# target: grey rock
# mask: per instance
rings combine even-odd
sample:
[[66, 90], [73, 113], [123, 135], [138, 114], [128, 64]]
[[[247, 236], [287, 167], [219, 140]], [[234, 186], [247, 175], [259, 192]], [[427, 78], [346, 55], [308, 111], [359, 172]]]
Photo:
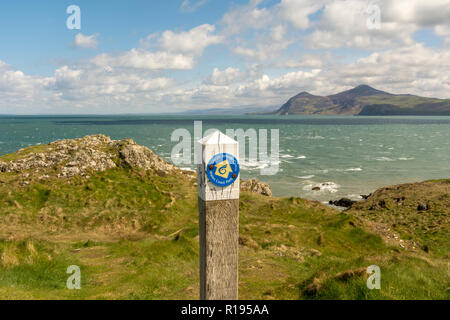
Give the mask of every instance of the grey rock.
[[330, 201], [330, 204], [332, 204], [339, 207], [343, 207], [348, 208], [352, 206], [352, 205], [356, 203], [357, 202], [347, 198], [343, 198], [337, 201]]
[[132, 139], [116, 140], [111, 140], [107, 135], [92, 135], [83, 138], [57, 141], [50, 143], [48, 148], [45, 153], [31, 153], [26, 155], [22, 158], [15, 161], [5, 162], [0, 162], [0, 171], [22, 173], [29, 170], [39, 172], [44, 169], [51, 168], [56, 169], [57, 176], [63, 178], [73, 177], [78, 175], [85, 176], [92, 171], [100, 172], [117, 167], [121, 160], [130, 166], [146, 170], [152, 169], [167, 172], [178, 169], [173, 165], [168, 163], [156, 155], [146, 147], [137, 145]]
[[122, 145], [120, 151], [120, 156], [129, 166], [136, 167], [147, 170], [154, 169], [167, 173], [178, 168], [173, 165], [168, 163], [159, 157], [154, 154], [151, 150], [143, 146], [137, 145], [134, 141], [130, 139], [122, 140]]
[[249, 179], [251, 180], [243, 181], [241, 179], [240, 187], [241, 191], [247, 191], [260, 194], [266, 196], [272, 196], [272, 191], [269, 185], [265, 183], [260, 182], [256, 179]]

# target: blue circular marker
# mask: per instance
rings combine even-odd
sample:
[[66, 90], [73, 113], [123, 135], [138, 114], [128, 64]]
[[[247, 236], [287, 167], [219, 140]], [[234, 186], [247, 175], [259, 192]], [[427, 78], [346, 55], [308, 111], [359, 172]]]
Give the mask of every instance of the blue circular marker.
[[212, 157], [207, 166], [207, 175], [210, 181], [215, 185], [221, 187], [227, 187], [235, 182], [239, 175], [240, 169], [238, 161], [233, 155], [226, 153], [221, 153]]

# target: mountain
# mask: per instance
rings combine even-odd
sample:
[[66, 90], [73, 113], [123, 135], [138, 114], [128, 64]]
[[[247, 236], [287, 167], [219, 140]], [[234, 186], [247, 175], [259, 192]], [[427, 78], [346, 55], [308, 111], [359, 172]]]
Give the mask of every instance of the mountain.
[[271, 114], [285, 115], [294, 114], [325, 115], [425, 115], [450, 115], [450, 99], [444, 99], [428, 98], [406, 94], [398, 95], [378, 90], [367, 85], [360, 85], [350, 90], [327, 96], [318, 96], [303, 92], [291, 98], [277, 111]]
[[334, 104], [340, 107], [343, 112], [353, 114], [357, 113], [360, 109], [361, 103], [361, 99], [366, 99], [370, 97], [371, 99], [376, 98], [385, 97], [387, 98], [393, 96], [392, 94], [382, 91], [378, 90], [366, 85], [361, 85], [356, 88], [333, 95], [329, 96], [329, 97]]
[[293, 114], [313, 114], [317, 113], [317, 110], [321, 110], [325, 114], [332, 111], [335, 106], [331, 100], [327, 97], [316, 96], [305, 92], [303, 92], [292, 98], [277, 111], [276, 110], [276, 114], [284, 115]]

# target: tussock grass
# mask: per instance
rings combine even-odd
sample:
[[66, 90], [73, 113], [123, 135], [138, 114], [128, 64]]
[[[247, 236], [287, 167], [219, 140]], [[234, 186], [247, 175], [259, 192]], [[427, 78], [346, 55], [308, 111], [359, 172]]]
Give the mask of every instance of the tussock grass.
[[[198, 224], [196, 180], [191, 174], [164, 175], [152, 171], [144, 172], [131, 168], [116, 168], [84, 178], [59, 179], [53, 178], [41, 181], [35, 177], [29, 177], [30, 184], [23, 185], [22, 178], [11, 174], [0, 174], [0, 180], [7, 182], [0, 185], [0, 282], [0, 298], [7, 299], [199, 299]], [[339, 212], [318, 203], [298, 198], [271, 198], [244, 192], [240, 201], [240, 276], [239, 293], [241, 299], [448, 299], [448, 258], [418, 250], [404, 249], [386, 241], [383, 237], [361, 222], [364, 218], [349, 212]], [[373, 264], [381, 267], [381, 290], [368, 290], [366, 286], [367, 276], [362, 270]], [[82, 274], [82, 290], [66, 289], [67, 268], [70, 264], [80, 266]], [[438, 246], [442, 251], [449, 250], [439, 232], [429, 240], [431, 247]], [[422, 239], [419, 231], [410, 236]]]

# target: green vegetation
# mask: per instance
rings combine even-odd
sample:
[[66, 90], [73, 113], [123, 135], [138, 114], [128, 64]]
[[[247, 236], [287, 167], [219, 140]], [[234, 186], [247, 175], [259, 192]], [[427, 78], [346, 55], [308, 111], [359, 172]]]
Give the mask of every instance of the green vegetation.
[[[196, 178], [192, 173], [178, 171], [173, 174], [127, 167], [118, 167], [101, 172], [94, 172], [88, 178], [77, 176], [70, 178], [41, 178], [39, 173], [29, 172], [27, 176], [11, 173], [0, 173], [0, 299], [199, 299], [198, 217], [197, 208]], [[274, 198], [243, 191], [240, 202], [240, 280], [239, 295], [243, 299], [450, 299], [448, 276], [448, 224], [448, 209], [442, 206], [449, 198], [429, 198], [430, 205], [447, 210], [440, 216], [433, 216], [441, 225], [432, 236], [425, 236], [420, 229], [406, 227], [400, 236], [408, 236], [418, 243], [425, 240], [430, 249], [403, 247], [387, 239], [386, 235], [377, 231], [380, 223], [396, 223], [383, 217], [382, 212], [387, 216], [390, 203], [376, 215], [380, 220], [364, 217], [365, 210], [341, 212], [311, 201], [298, 198]], [[80, 266], [82, 274], [82, 290], [66, 290], [67, 268], [70, 264]], [[366, 267], [377, 264], [381, 269], [381, 290], [368, 290], [366, 286]]]
[[395, 105], [401, 108], [411, 108], [414, 106], [423, 104], [428, 103], [439, 103], [444, 101], [449, 102], [448, 99], [444, 100], [432, 98], [427, 98], [418, 96], [410, 95], [374, 95], [376, 96], [360, 97], [358, 99], [360, 103], [365, 105], [384, 104], [388, 104]]
[[4, 162], [11, 161], [15, 161], [26, 158], [26, 156], [32, 153], [36, 153], [43, 152], [47, 151], [49, 149], [48, 145], [35, 145], [37, 146], [33, 146], [26, 148], [20, 150], [15, 153], [4, 155], [0, 157], [0, 161], [6, 161]]
[[430, 255], [438, 257], [444, 257], [449, 254], [450, 242], [450, 180], [439, 180], [437, 181], [428, 181], [420, 183], [413, 183], [383, 188], [378, 190], [365, 202], [358, 203], [351, 208], [348, 212], [359, 217], [363, 217], [367, 222], [371, 222], [377, 224], [381, 223], [387, 226], [399, 234], [400, 238], [405, 242], [401, 245], [412, 247], [419, 247]]
[[329, 96], [317, 96], [304, 92], [293, 97], [278, 110], [272, 113], [282, 115], [291, 114], [330, 115], [338, 114], [341, 115], [371, 115], [375, 116], [392, 115], [450, 115], [450, 99], [443, 99], [429, 98], [411, 95], [396, 95], [377, 90], [367, 85], [361, 85], [353, 89]]

